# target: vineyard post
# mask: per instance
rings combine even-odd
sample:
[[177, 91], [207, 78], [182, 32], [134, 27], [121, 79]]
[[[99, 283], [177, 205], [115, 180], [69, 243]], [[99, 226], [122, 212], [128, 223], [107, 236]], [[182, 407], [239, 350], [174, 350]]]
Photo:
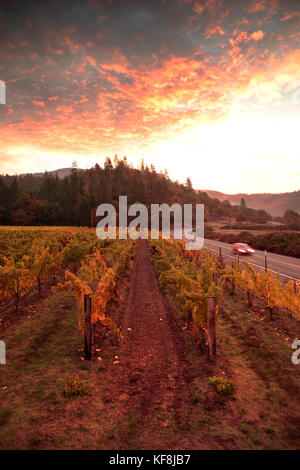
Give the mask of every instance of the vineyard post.
[[250, 290], [247, 290], [247, 294], [248, 306], [250, 309], [252, 306], [252, 301], [251, 294]]
[[232, 294], [236, 293], [235, 292], [235, 287], [234, 272], [234, 262], [232, 262]]
[[208, 339], [209, 359], [213, 362], [215, 362], [216, 354], [216, 323], [215, 318], [216, 314], [215, 301], [215, 297], [213, 296], [208, 296], [207, 301], [207, 331]]
[[271, 304], [272, 303], [271, 298], [271, 291], [270, 286], [270, 282], [268, 279], [267, 284], [267, 291], [268, 307], [270, 315], [270, 320], [273, 320], [273, 308]]
[[16, 313], [18, 313], [19, 301], [19, 279], [17, 276], [17, 284], [15, 297]]
[[222, 249], [223, 248], [219, 247], [219, 258], [222, 263]]
[[39, 297], [41, 294], [41, 280], [39, 276], [37, 280], [38, 293]]
[[265, 249], [265, 271], [268, 272], [268, 265], [267, 256], [267, 252]]
[[84, 306], [85, 326], [84, 330], [85, 338], [85, 359], [87, 360], [91, 360], [92, 354], [92, 344], [93, 340], [91, 316], [91, 294], [85, 294], [84, 299]]
[[91, 209], [91, 226], [93, 229], [94, 225], [94, 209]]
[[295, 279], [294, 282], [294, 293], [297, 294], [297, 283]]

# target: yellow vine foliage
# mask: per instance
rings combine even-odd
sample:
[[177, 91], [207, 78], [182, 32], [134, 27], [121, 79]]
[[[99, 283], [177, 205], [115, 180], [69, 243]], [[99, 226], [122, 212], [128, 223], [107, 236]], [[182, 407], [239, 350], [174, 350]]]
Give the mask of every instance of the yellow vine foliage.
[[0, 266], [0, 300], [1, 302], [9, 300], [12, 296], [18, 293], [21, 296], [27, 294], [33, 286], [35, 282], [35, 278], [29, 268], [30, 266], [30, 260], [28, 256], [24, 255], [19, 261], [15, 261], [13, 258], [9, 258], [5, 257], [3, 261], [3, 265]]
[[[84, 257], [80, 268], [77, 275], [67, 271], [65, 275], [66, 283], [60, 283], [53, 290], [71, 290], [77, 302], [78, 308], [78, 325], [82, 334], [84, 330], [84, 298], [85, 294], [91, 294], [92, 298], [92, 322], [94, 323], [98, 321], [113, 331], [120, 340], [122, 335], [119, 329], [112, 319], [106, 316], [106, 312], [107, 304], [112, 300], [115, 295], [116, 285], [116, 279], [121, 268], [124, 269], [125, 259], [127, 264], [132, 255], [132, 252], [135, 245], [131, 240], [119, 242], [115, 240], [109, 243], [110, 248], [114, 253], [115, 262], [110, 268], [106, 260], [98, 249], [92, 254]], [[110, 247], [113, 242], [114, 248]], [[113, 262], [111, 256], [109, 261]]]
[[211, 295], [215, 296], [218, 311], [222, 296], [222, 288], [225, 281], [232, 281], [250, 294], [254, 293], [266, 300], [267, 306], [271, 309], [278, 307], [286, 309], [300, 317], [300, 282], [289, 281], [285, 284], [281, 282], [279, 275], [275, 275], [270, 267], [267, 273], [263, 270], [257, 271], [248, 262], [244, 261], [242, 270], [236, 256], [232, 266], [223, 266], [218, 259], [207, 250], [191, 251], [185, 250], [184, 241], [167, 240], [156, 240], [150, 242], [154, 251], [153, 260], [160, 284], [176, 291], [176, 300], [182, 310], [186, 313], [191, 312], [198, 324], [203, 327], [206, 322], [206, 306], [207, 296]]
[[275, 275], [270, 267], [267, 273], [265, 270], [255, 271], [254, 267], [245, 261], [243, 261], [244, 269], [239, 270], [236, 264], [233, 268], [226, 268], [226, 273], [227, 277], [234, 275], [237, 283], [241, 287], [247, 292], [255, 294], [266, 299], [267, 305], [270, 309], [277, 307], [288, 310], [300, 317], [300, 282], [296, 282], [296, 291], [293, 279], [285, 284], [281, 282], [279, 274]]
[[99, 240], [96, 236], [94, 229], [79, 227], [1, 227], [0, 262], [0, 302], [5, 302], [11, 299], [16, 293], [20, 297], [28, 292], [37, 285], [37, 280], [41, 283], [51, 280], [56, 273], [67, 265], [72, 262], [80, 262], [82, 258], [96, 248], [100, 249], [105, 245], [105, 241]]
[[176, 301], [179, 306], [181, 311], [187, 316], [191, 315], [194, 320], [200, 327], [205, 328], [207, 323], [207, 300], [208, 296], [214, 296], [216, 301], [216, 311], [218, 312], [222, 294], [222, 287], [221, 280], [216, 283], [215, 276], [217, 269], [217, 264], [215, 259], [210, 256], [204, 249], [199, 252], [186, 251], [183, 242], [172, 240], [160, 240], [151, 242], [155, 252], [153, 258], [156, 271], [161, 285], [173, 289], [176, 293]]

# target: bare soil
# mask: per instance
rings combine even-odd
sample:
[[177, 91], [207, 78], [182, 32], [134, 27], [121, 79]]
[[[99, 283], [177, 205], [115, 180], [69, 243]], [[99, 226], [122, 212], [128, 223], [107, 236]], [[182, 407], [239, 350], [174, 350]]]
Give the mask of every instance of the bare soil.
[[[183, 340], [173, 321], [173, 309], [159, 288], [149, 254], [146, 241], [140, 241], [130, 283], [131, 287], [122, 315], [122, 330], [124, 334], [124, 340], [117, 353], [118, 359], [115, 365], [116, 375], [115, 389], [124, 410], [130, 410], [131, 414], [137, 417], [138, 423], [138, 442], [143, 447], [153, 440], [153, 433], [159, 433], [159, 428], [154, 417], [159, 414], [161, 428], [166, 428], [172, 423], [178, 426], [184, 426], [187, 408], [191, 396], [190, 383], [193, 377], [192, 372], [188, 366], [185, 356]], [[183, 441], [180, 437], [179, 442], [168, 442], [168, 446], [182, 448]], [[201, 447], [205, 448], [208, 444], [202, 443]]]

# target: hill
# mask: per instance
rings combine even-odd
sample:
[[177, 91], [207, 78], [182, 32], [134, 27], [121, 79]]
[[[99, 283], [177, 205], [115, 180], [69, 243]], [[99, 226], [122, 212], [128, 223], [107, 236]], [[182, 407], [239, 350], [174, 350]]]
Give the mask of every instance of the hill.
[[[59, 169], [45, 172], [48, 174], [55, 176], [57, 175], [59, 179], [62, 179], [67, 176], [70, 176], [72, 171], [72, 168], [61, 168], [63, 169]], [[42, 172], [38, 172], [40, 173], [32, 173], [21, 174], [20, 176], [24, 177], [30, 175], [36, 177], [42, 177], [46, 174]], [[77, 169], [77, 171], [82, 171], [81, 169]]]
[[116, 155], [113, 161], [107, 157], [103, 168], [98, 164], [87, 170], [79, 170], [75, 165], [71, 168], [66, 168], [42, 174], [10, 175], [0, 176], [0, 223], [4, 225], [90, 225], [92, 211], [102, 203], [112, 203], [117, 207], [119, 195], [127, 195], [129, 204], [139, 202], [148, 206], [152, 204], [204, 204], [206, 220], [226, 218], [255, 223], [264, 223], [272, 218], [263, 210], [256, 211], [248, 208], [233, 206], [228, 202], [210, 198], [206, 193], [194, 190], [189, 177], [184, 185], [170, 179], [167, 171], [157, 172], [153, 164], [149, 167], [142, 162], [139, 169], [128, 165], [126, 157], [119, 159]]
[[205, 192], [212, 198], [216, 198], [221, 201], [228, 201], [234, 205], [239, 205], [242, 198], [245, 200], [247, 207], [258, 210], [265, 210], [273, 216], [283, 216], [284, 212], [289, 209], [300, 212], [300, 191], [296, 191], [288, 193], [284, 193], [272, 194], [268, 193], [254, 194], [246, 194], [242, 193], [236, 194], [226, 194], [221, 192], [209, 190], [200, 190], [201, 192]]

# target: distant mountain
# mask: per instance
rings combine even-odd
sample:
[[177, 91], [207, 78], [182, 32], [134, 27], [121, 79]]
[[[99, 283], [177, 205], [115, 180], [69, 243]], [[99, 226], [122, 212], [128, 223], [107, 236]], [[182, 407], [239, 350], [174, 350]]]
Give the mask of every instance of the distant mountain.
[[[71, 174], [72, 168], [64, 168], [60, 169], [51, 171], [47, 171], [47, 173], [55, 176], [57, 173], [57, 175], [59, 179], [63, 179], [65, 176], [69, 176]], [[40, 172], [42, 173], [33, 173], [32, 175], [37, 177], [44, 176], [45, 172], [44, 173]], [[23, 174], [19, 176], [24, 176], [28, 174]], [[78, 171], [83, 171], [80, 169], [78, 169]]]
[[288, 193], [271, 194], [267, 193], [255, 194], [245, 194], [241, 193], [237, 194], [226, 194], [221, 192], [210, 190], [199, 190], [207, 193], [211, 198], [215, 198], [221, 201], [228, 200], [232, 204], [239, 205], [242, 198], [244, 199], [248, 207], [254, 209], [262, 209], [268, 212], [273, 216], [282, 216], [287, 209], [291, 209], [299, 213], [300, 213], [300, 191], [296, 191]]

